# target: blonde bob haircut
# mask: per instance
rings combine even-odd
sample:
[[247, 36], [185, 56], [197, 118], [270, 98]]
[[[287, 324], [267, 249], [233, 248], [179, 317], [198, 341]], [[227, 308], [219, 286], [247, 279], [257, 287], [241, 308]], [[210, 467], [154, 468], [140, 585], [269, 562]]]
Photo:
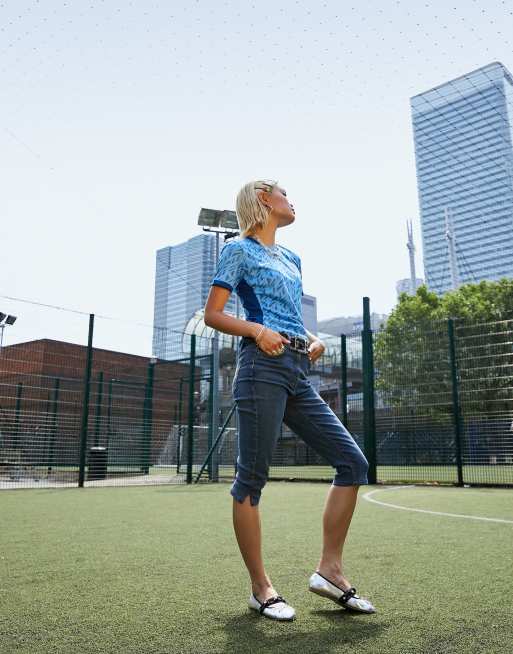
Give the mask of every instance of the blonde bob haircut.
[[252, 234], [257, 230], [265, 227], [268, 223], [269, 216], [271, 211], [260, 199], [256, 192], [257, 190], [261, 190], [271, 193], [278, 182], [273, 180], [256, 180], [245, 184], [240, 190], [236, 199], [236, 213], [238, 222], [240, 229], [240, 235], [244, 237]]

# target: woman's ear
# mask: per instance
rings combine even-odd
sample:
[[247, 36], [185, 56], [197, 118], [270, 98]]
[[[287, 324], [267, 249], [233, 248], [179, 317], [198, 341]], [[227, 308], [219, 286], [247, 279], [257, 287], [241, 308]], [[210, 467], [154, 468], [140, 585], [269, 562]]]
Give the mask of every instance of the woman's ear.
[[260, 201], [268, 208], [270, 208], [268, 202], [269, 204], [269, 198], [271, 194], [265, 191], [261, 190], [257, 190], [256, 193]]

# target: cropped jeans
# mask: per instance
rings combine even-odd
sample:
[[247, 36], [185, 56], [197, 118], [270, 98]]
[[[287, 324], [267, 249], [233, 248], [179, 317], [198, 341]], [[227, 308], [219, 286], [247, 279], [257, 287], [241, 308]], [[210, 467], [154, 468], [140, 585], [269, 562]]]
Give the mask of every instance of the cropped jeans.
[[284, 353], [273, 357], [260, 349], [251, 337], [242, 337], [239, 343], [238, 360], [232, 388], [239, 423], [237, 472], [229, 493], [241, 504], [249, 493], [251, 506], [259, 503], [262, 490], [267, 480], [270, 463], [281, 429], [282, 422], [301, 438], [336, 470], [332, 485], [345, 486], [368, 484], [367, 474], [369, 465], [365, 456], [351, 435], [336, 415], [314, 388], [307, 376], [311, 366], [308, 354], [291, 349], [288, 344], [284, 344]]

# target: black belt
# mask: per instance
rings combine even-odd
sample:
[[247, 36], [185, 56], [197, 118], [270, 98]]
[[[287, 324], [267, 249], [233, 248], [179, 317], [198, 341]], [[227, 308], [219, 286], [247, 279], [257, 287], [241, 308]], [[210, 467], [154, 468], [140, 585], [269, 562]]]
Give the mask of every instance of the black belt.
[[297, 336], [290, 335], [285, 332], [278, 332], [285, 337], [290, 340], [290, 343], [285, 345], [294, 350], [307, 353], [309, 344], [308, 340]]
[[[278, 332], [284, 336], [290, 341], [286, 346], [293, 350], [301, 352], [308, 353], [309, 341], [306, 339], [296, 336], [290, 335], [285, 332]], [[242, 340], [246, 342], [254, 342], [254, 338], [247, 336], [243, 336]]]

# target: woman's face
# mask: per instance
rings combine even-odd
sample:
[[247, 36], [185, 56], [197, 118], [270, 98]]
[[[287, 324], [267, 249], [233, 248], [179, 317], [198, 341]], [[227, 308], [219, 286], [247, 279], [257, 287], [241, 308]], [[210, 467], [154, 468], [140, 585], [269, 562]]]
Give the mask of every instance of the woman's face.
[[273, 210], [271, 216], [277, 220], [278, 226], [285, 226], [295, 221], [295, 212], [293, 206], [289, 201], [285, 189], [278, 186], [274, 186], [271, 194], [265, 192], [265, 195], [260, 194], [261, 199], [267, 206], [271, 206]]

